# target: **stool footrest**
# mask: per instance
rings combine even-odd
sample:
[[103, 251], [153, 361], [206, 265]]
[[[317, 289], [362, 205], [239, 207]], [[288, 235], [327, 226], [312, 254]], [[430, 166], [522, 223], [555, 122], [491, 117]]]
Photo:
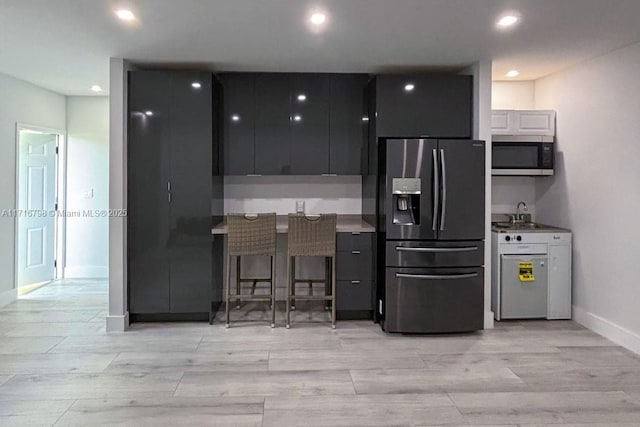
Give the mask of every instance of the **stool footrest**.
[[291, 300], [295, 300], [296, 303], [300, 301], [333, 301], [333, 296], [319, 296], [321, 295], [316, 296], [300, 295], [294, 295], [296, 296], [291, 296]]
[[242, 301], [266, 301], [270, 302], [272, 298], [273, 297], [269, 295], [259, 296], [244, 295], [240, 296], [234, 295], [230, 295], [229, 299], [231, 300]]

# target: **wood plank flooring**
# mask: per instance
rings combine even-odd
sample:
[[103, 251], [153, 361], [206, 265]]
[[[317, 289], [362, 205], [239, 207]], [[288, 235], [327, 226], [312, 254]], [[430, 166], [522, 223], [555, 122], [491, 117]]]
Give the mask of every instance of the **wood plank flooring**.
[[386, 335], [372, 322], [339, 322], [336, 331], [328, 327], [328, 312], [299, 303], [291, 330], [283, 328], [283, 306], [279, 307], [278, 328], [270, 329], [266, 307], [252, 303], [232, 312], [232, 319], [242, 319], [227, 330], [219, 320], [213, 327], [205, 323], [136, 323], [128, 333], [106, 334], [104, 328], [107, 305], [107, 282], [68, 280], [46, 285], [0, 311], [0, 426], [75, 426], [100, 425], [153, 426], [430, 426], [437, 425], [546, 426], [640, 426], [640, 357], [569, 321], [501, 322], [495, 329], [473, 334], [436, 336]]

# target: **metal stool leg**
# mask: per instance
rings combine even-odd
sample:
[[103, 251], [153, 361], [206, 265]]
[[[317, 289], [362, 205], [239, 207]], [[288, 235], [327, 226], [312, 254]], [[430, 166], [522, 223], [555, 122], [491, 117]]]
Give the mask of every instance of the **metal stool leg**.
[[291, 295], [292, 289], [291, 291], [292, 279], [292, 268], [293, 270], [292, 257], [287, 256], [288, 272], [287, 278], [286, 301], [286, 328], [289, 329], [290, 327], [290, 322], [291, 300]]
[[236, 299], [236, 308], [238, 311], [241, 307], [241, 302], [239, 298], [241, 294], [241, 256], [237, 256], [236, 259], [236, 294], [238, 297], [238, 299]]
[[[325, 276], [324, 274], [325, 280], [324, 282], [325, 286], [325, 291], [324, 296], [328, 296], [331, 289], [330, 287], [330, 283], [329, 279], [331, 272], [331, 266], [330, 259], [329, 257], [325, 257]], [[325, 301], [324, 308], [326, 312], [330, 309], [331, 305], [329, 301]]]
[[336, 276], [335, 259], [334, 255], [331, 259], [331, 281], [332, 297], [331, 301], [332, 313], [332, 328], [335, 329], [336, 327]]
[[291, 306], [291, 310], [295, 310], [296, 309], [295, 304], [296, 286], [295, 275], [296, 259], [295, 257], [291, 257]]
[[272, 319], [271, 328], [275, 328], [276, 304], [276, 279], [275, 275], [276, 259], [275, 254], [271, 258], [271, 272], [270, 276], [271, 278], [271, 301]]
[[228, 329], [230, 325], [230, 296], [231, 274], [230, 268], [231, 266], [231, 256], [227, 255], [226, 263], [227, 271], [226, 289], [225, 302], [225, 313], [226, 321], [225, 325]]

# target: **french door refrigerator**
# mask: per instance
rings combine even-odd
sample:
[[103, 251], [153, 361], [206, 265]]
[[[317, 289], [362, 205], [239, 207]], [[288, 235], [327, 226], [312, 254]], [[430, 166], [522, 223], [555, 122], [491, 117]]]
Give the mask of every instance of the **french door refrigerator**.
[[378, 216], [380, 234], [378, 283], [377, 298], [377, 318], [385, 331], [407, 333], [443, 333], [473, 331], [483, 328], [484, 314], [485, 166], [485, 145], [484, 141], [423, 138], [425, 139], [382, 139], [380, 145]]

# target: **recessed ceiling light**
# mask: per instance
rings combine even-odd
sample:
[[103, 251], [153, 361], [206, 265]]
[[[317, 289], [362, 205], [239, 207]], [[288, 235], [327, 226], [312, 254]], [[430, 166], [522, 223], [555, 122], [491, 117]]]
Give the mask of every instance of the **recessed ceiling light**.
[[149, 110], [148, 110], [143, 113], [147, 116], [153, 116], [153, 112]]
[[512, 26], [516, 24], [520, 21], [520, 17], [518, 16], [509, 14], [502, 17], [497, 21], [497, 26], [503, 28], [507, 28]]
[[115, 11], [116, 16], [121, 20], [126, 21], [132, 21], [136, 19], [135, 15], [134, 14], [131, 10], [125, 9], [119, 9]]
[[103, 89], [98, 85], [92, 85], [90, 88], [91, 91], [96, 92], [102, 92]]
[[313, 25], [321, 25], [325, 23], [327, 18], [325, 14], [320, 12], [316, 12], [311, 15], [309, 19], [310, 21]]
[[192, 82], [191, 85], [194, 89], [200, 89], [201, 87], [201, 83], [196, 81], [194, 82]]
[[520, 74], [519, 71], [515, 70], [511, 70], [506, 73], [506, 77], [512, 78], [516, 77]]
[[232, 121], [237, 122], [240, 120], [240, 116], [238, 115], [232, 115], [231, 118]]
[[409, 83], [405, 85], [404, 88], [405, 91], [410, 92], [414, 90], [415, 86], [413, 83]]
[[302, 102], [306, 100], [306, 95], [304, 94], [299, 94], [297, 97], [298, 101], [301, 101]]
[[301, 121], [302, 117], [299, 115], [295, 115], [293, 118], [293, 120], [297, 122]]

